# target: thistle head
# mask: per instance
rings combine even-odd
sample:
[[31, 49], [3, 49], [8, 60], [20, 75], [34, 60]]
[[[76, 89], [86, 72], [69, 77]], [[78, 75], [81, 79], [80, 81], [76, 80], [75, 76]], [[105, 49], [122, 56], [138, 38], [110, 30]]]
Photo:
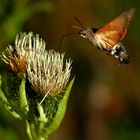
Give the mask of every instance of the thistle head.
[[39, 52], [41, 52], [45, 50], [45, 43], [41, 38], [40, 40], [39, 35], [34, 36], [32, 32], [27, 33], [29, 34], [23, 33], [21, 33], [17, 35], [15, 41], [15, 45], [13, 46], [9, 45], [6, 49], [2, 54], [2, 59], [9, 67], [12, 71], [13, 72], [17, 74], [25, 73], [26, 71], [28, 61], [30, 61], [30, 56], [34, 55]]
[[27, 68], [28, 79], [32, 85], [33, 89], [38, 93], [43, 95], [43, 97], [44, 97], [40, 103], [45, 99], [47, 95], [49, 95], [53, 96], [58, 94], [64, 90], [66, 86], [70, 76], [71, 69], [71, 65], [72, 61], [70, 59], [68, 60], [64, 63], [64, 54], [65, 53], [61, 54], [52, 50], [48, 51], [46, 51], [43, 53], [36, 54], [36, 56], [32, 56], [30, 60], [30, 63], [28, 63]]

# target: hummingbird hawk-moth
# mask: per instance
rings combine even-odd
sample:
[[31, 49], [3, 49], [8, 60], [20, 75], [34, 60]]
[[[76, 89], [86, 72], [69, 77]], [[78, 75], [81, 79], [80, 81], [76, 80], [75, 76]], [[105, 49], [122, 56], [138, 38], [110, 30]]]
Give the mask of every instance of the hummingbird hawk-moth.
[[76, 28], [81, 30], [77, 33], [82, 37], [86, 39], [94, 46], [106, 53], [113, 56], [118, 59], [120, 64], [128, 64], [129, 62], [129, 57], [127, 53], [125, 48], [120, 41], [123, 39], [127, 31], [128, 26], [131, 20], [135, 13], [135, 9], [133, 8], [129, 10], [122, 13], [117, 17], [111, 21], [101, 28], [97, 29], [98, 28], [85, 28], [79, 20], [79, 19], [75, 17], [77, 21], [78, 21], [81, 26], [82, 27], [79, 27], [73, 26], [73, 28]]

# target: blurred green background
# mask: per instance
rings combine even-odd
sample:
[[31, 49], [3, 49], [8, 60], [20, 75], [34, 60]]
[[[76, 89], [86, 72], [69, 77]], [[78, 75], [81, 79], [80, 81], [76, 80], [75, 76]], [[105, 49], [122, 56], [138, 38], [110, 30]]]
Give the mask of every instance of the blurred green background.
[[[58, 130], [49, 137], [49, 140], [133, 140], [140, 140], [140, 64], [140, 17], [140, 0], [49, 0], [0, 0], [0, 53], [10, 44], [14, 45], [14, 41], [16, 34], [22, 31], [28, 32], [32, 31], [39, 34], [47, 43], [47, 49], [53, 49], [57, 51], [62, 34], [63, 35], [67, 33], [78, 31], [75, 29], [71, 28], [71, 25], [78, 25], [73, 16], [77, 16], [86, 27], [101, 27], [120, 13], [134, 7], [136, 8], [136, 14], [130, 25], [126, 36], [122, 42], [126, 46], [128, 53], [131, 57], [131, 63], [124, 66], [119, 66], [117, 60], [112, 57], [107, 55], [96, 49], [85, 40], [77, 35], [69, 36], [63, 40], [61, 52], [66, 52], [66, 58], [71, 57], [73, 60], [72, 74], [71, 78], [76, 75], [76, 80], [69, 99], [67, 110], [64, 120]], [[18, 121], [8, 114], [4, 109], [0, 108], [0, 140], [26, 140], [23, 127], [22, 122]], [[0, 71], [5, 70], [1, 61], [0, 66]]]

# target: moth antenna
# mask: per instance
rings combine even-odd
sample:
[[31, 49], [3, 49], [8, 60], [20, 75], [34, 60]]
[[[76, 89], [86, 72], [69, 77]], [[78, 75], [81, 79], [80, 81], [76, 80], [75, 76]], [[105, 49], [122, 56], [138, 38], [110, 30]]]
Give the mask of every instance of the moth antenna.
[[83, 29], [81, 30], [86, 29], [81, 22], [75, 15], [74, 17], [78, 23], [79, 23], [82, 28]]
[[[70, 35], [79, 34], [79, 32], [74, 32], [76, 33], [69, 33], [62, 36], [59, 44], [58, 50], [60, 50], [62, 42], [64, 38]], [[76, 21], [80, 24], [81, 27], [73, 26], [72, 27], [77, 29], [81, 31], [81, 30], [85, 30], [86, 29], [77, 17], [75, 16]]]
[[60, 50], [62, 42], [64, 38], [70, 35], [72, 35], [76, 34], [74, 35], [79, 34], [79, 32], [75, 32], [75, 33], [72, 33], [64, 34], [61, 38], [59, 45], [58, 50]]
[[83, 28], [75, 26], [72, 26], [72, 28], [79, 29], [79, 30], [83, 30]]

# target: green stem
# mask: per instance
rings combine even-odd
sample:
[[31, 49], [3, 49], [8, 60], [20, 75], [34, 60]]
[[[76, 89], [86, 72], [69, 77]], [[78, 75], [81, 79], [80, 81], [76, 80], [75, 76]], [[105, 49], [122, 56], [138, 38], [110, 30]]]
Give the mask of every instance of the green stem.
[[25, 120], [26, 126], [26, 132], [30, 140], [33, 140], [31, 130], [30, 125], [28, 121], [29, 120]]
[[[38, 125], [34, 123], [33, 124], [28, 122], [27, 120], [26, 122], [26, 132], [30, 140], [37, 140], [35, 139], [40, 140], [48, 140], [48, 135], [45, 134], [47, 133], [42, 133], [45, 126], [44, 127], [44, 123], [40, 122]], [[36, 128], [39, 127], [37, 130], [39, 131], [37, 132], [35, 131], [35, 127]], [[36, 125], [38, 126], [35, 126]]]
[[48, 139], [48, 135], [46, 133], [42, 133], [45, 127], [46, 126], [44, 126], [46, 122], [47, 124], [48, 119], [47, 119], [45, 114], [44, 111], [44, 110], [41, 104], [37, 103], [37, 107], [39, 114], [39, 125], [37, 126], [39, 130], [38, 131], [38, 136], [39, 140], [47, 140]]

